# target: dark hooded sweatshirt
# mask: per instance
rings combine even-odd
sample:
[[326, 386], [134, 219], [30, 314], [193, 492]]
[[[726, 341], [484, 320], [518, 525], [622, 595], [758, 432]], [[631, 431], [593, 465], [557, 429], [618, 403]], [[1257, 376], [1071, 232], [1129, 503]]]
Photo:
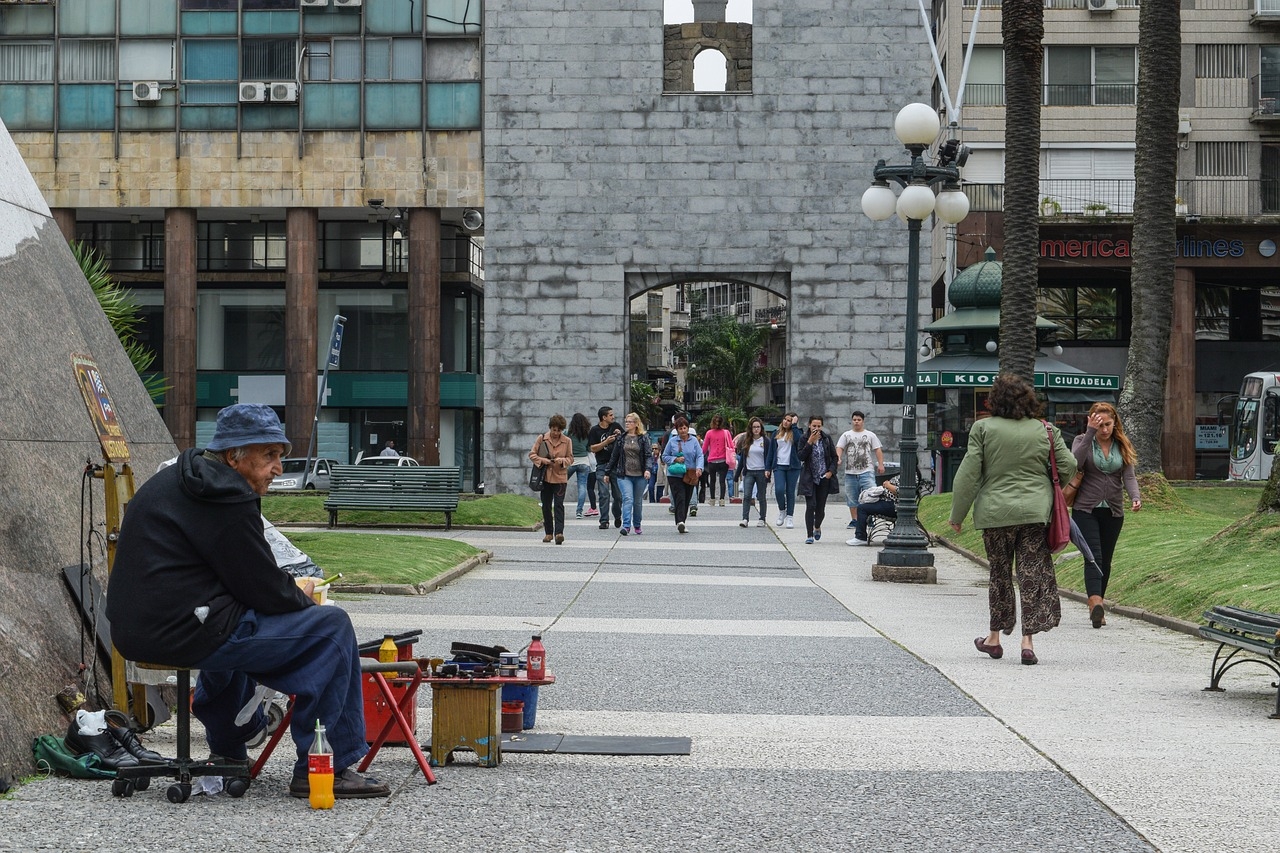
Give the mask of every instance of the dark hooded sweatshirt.
[[[196, 450], [186, 450], [175, 463], [152, 475], [127, 505], [108, 588], [106, 611], [114, 645], [129, 660], [193, 667], [227, 641], [249, 607], [261, 614], [292, 612], [314, 604], [277, 565], [263, 532], [259, 497], [240, 474], [229, 466]], [[209, 609], [202, 622], [196, 611], [204, 606]]]

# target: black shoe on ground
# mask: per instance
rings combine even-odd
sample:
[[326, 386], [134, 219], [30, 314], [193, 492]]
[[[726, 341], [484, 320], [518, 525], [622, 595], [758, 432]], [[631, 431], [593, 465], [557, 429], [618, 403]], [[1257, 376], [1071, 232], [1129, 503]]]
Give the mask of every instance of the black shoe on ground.
[[614, 519], [614, 528], [621, 528], [622, 525], [622, 521], [620, 517]]
[[609, 528], [609, 524], [607, 520], [599, 523], [599, 529], [606, 530]]
[[[387, 797], [390, 793], [389, 786], [372, 777], [361, 776], [353, 768], [349, 767], [339, 773], [335, 773], [334, 784], [334, 799], [357, 799]], [[306, 775], [292, 778], [289, 787], [290, 795], [297, 798], [309, 798], [309, 779]]]
[[107, 730], [95, 735], [80, 735], [78, 722], [73, 717], [64, 740], [67, 750], [76, 756], [88, 753], [97, 754], [103, 768], [114, 771], [120, 768], [138, 766], [140, 762], [117, 742]]
[[141, 743], [137, 735], [132, 729], [125, 714], [114, 709], [105, 712], [106, 730], [119, 745], [142, 764], [149, 764], [164, 763], [167, 759], [155, 751], [145, 748]]
[[690, 507], [689, 514], [692, 518], [697, 516], [697, 507]]

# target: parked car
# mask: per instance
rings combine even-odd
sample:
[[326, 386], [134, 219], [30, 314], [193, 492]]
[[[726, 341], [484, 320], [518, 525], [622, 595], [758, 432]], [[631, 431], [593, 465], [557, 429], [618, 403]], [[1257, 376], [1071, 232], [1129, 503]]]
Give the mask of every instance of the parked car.
[[[301, 478], [306, 466], [306, 458], [286, 458], [280, 461], [284, 472], [272, 480], [268, 491], [298, 490]], [[312, 469], [303, 488], [328, 490], [330, 486], [330, 469], [333, 464], [337, 464], [337, 460], [326, 458], [317, 458], [312, 460]]]
[[365, 455], [362, 453], [357, 456], [355, 464], [363, 466], [374, 466], [393, 467], [416, 466], [420, 464], [417, 460], [412, 457], [406, 456], [395, 456]]

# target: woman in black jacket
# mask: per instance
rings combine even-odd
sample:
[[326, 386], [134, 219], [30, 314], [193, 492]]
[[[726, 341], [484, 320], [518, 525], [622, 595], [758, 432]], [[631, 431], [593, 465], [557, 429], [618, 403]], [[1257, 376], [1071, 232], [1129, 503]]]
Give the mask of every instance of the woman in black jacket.
[[805, 543], [812, 544], [821, 539], [821, 527], [825, 514], [825, 505], [828, 494], [835, 488], [837, 461], [835, 446], [831, 438], [823, 429], [823, 418], [813, 415], [809, 420], [809, 429], [804, 442], [799, 446], [799, 455], [802, 465], [798, 490], [806, 499], [805, 517], [807, 536]]
[[602, 473], [605, 483], [616, 483], [622, 494], [622, 519], [620, 533], [625, 537], [632, 529], [638, 535], [642, 534], [642, 518], [645, 494], [650, 473], [649, 463], [652, 453], [651, 444], [644, 424], [637, 413], [626, 414], [624, 421], [625, 432], [621, 440], [615, 443], [608, 463]]

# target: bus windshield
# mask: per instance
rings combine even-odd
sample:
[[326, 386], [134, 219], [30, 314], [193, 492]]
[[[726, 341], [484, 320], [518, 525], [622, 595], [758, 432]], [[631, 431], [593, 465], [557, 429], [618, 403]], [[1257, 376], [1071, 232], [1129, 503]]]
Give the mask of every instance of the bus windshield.
[[1238, 461], [1244, 461], [1249, 459], [1254, 453], [1257, 447], [1258, 431], [1258, 418], [1259, 400], [1255, 398], [1251, 399], [1242, 397], [1237, 403], [1232, 430], [1233, 436], [1231, 446], [1231, 459]]

